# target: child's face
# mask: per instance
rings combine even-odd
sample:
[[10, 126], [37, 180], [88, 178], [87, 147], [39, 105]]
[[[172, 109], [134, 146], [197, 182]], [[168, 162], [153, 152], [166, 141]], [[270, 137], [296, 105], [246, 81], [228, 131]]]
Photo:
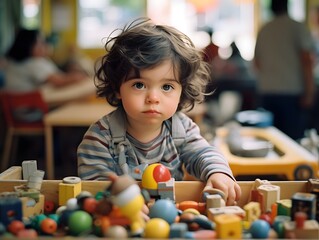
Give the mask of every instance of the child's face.
[[171, 61], [168, 60], [153, 68], [140, 71], [140, 78], [132, 78], [123, 83], [120, 88], [119, 98], [122, 100], [122, 104], [127, 114], [127, 117], [130, 124], [148, 124], [161, 125], [163, 121], [168, 119], [176, 112], [179, 102], [182, 90], [182, 88], [179, 82], [175, 77]]

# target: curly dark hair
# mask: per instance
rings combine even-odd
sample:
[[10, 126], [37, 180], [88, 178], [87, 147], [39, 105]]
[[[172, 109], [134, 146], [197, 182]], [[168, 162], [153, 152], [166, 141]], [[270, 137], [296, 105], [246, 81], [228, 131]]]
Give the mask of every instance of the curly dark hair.
[[134, 74], [137, 78], [140, 74], [140, 70], [148, 69], [156, 66], [167, 60], [171, 60], [173, 65], [174, 72], [182, 87], [182, 91], [180, 101], [177, 110], [185, 109], [190, 110], [194, 107], [195, 103], [199, 103], [203, 102], [206, 94], [206, 87], [211, 78], [209, 67], [202, 59], [202, 55], [200, 50], [196, 49], [190, 38], [178, 30], [172, 27], [164, 25], [156, 25], [147, 18], [139, 18], [122, 29], [118, 29], [121, 33], [114, 37], [109, 37], [105, 45], [106, 53], [96, 65], [95, 84], [97, 88], [97, 96], [106, 98], [107, 102], [113, 106], [120, 106], [122, 101], [115, 96], [119, 91], [121, 84]]

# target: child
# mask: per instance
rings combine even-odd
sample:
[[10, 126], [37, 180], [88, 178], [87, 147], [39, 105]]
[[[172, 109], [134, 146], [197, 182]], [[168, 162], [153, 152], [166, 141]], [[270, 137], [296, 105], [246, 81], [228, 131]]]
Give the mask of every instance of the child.
[[119, 35], [107, 41], [105, 46], [108, 52], [102, 59], [101, 64], [96, 73], [97, 83], [97, 96], [106, 98], [109, 104], [118, 107], [115, 111], [105, 116], [92, 125], [88, 130], [78, 148], [78, 172], [81, 179], [94, 180], [107, 180], [107, 173], [111, 171], [119, 175], [128, 174], [133, 175], [132, 169], [137, 166], [145, 164], [160, 163], [166, 166], [170, 171], [175, 180], [183, 180], [183, 165], [189, 174], [224, 192], [227, 198], [226, 205], [231, 205], [240, 198], [241, 190], [234, 178], [227, 162], [221, 154], [200, 135], [199, 127], [188, 117], [179, 110], [187, 108], [192, 108], [196, 102], [203, 102], [206, 84], [211, 77], [207, 66], [201, 58], [201, 53], [197, 51], [189, 38], [185, 35], [172, 27], [154, 24], [148, 19], [139, 19], [123, 29]]

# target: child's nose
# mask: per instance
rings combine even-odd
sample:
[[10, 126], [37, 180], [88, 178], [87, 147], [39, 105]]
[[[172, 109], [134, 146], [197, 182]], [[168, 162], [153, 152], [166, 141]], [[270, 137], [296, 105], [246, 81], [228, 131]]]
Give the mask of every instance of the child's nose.
[[149, 91], [146, 98], [146, 102], [149, 103], [159, 103], [159, 97], [157, 92], [153, 90], [154, 91]]

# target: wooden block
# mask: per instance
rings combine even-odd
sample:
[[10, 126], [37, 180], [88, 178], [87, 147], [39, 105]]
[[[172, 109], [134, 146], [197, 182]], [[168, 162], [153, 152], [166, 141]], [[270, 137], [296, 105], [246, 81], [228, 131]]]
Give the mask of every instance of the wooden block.
[[314, 192], [318, 192], [319, 194], [319, 179], [309, 179], [307, 183], [307, 192], [311, 192], [310, 193]]
[[40, 200], [36, 201], [34, 199], [27, 197], [21, 197], [22, 207], [23, 217], [30, 217], [44, 213], [44, 208], [45, 196], [42, 194], [39, 195], [39, 199]]
[[186, 223], [173, 223], [172, 225], [171, 223], [170, 229], [170, 233], [169, 237], [170, 239], [173, 238], [184, 238], [185, 235], [188, 230], [188, 227]]
[[265, 205], [264, 204], [264, 200], [263, 193], [259, 191], [256, 189], [257, 190], [252, 190], [250, 194], [250, 201], [248, 202], [258, 202], [260, 205], [261, 206]]
[[5, 172], [0, 173], [0, 181], [5, 180], [22, 180], [22, 167], [18, 166], [13, 166], [4, 171]]
[[319, 239], [319, 225], [317, 221], [315, 220], [306, 220], [303, 228], [296, 228], [296, 224], [294, 221], [290, 221], [284, 222], [284, 226], [285, 236], [286, 238], [303, 239]]
[[[59, 183], [59, 205], [65, 205], [68, 200], [68, 199], [76, 197], [77, 195], [81, 193], [82, 189], [82, 183], [80, 179], [75, 177], [69, 177], [63, 179], [63, 182]], [[70, 182], [69, 180], [70, 178]]]
[[226, 206], [222, 204], [226, 203], [225, 202], [220, 195], [216, 194], [212, 195], [207, 195], [206, 198], [206, 204], [207, 212], [209, 208], [218, 208]]
[[20, 199], [16, 197], [1, 197], [0, 200], [0, 222], [6, 226], [11, 222], [11, 221], [16, 220], [22, 221], [22, 203]]
[[37, 161], [35, 160], [26, 160], [28, 161], [23, 161], [22, 164], [22, 171], [23, 179], [25, 180], [29, 180], [29, 178], [33, 173], [37, 171]]
[[236, 215], [242, 219], [245, 217], [245, 211], [241, 208], [238, 206], [224, 206], [226, 207], [216, 208], [212, 208], [208, 209], [207, 216], [211, 221], [215, 221], [215, 217], [219, 215], [225, 214]]
[[215, 217], [216, 231], [218, 240], [219, 239], [241, 239], [242, 237], [242, 222], [241, 224], [242, 219], [238, 216], [233, 214], [222, 214]]
[[160, 199], [169, 199], [175, 202], [175, 187], [174, 189], [175, 180], [176, 179], [172, 178], [168, 181], [164, 182], [158, 182], [158, 194], [160, 197]]
[[315, 219], [316, 217], [316, 195], [314, 194], [309, 193], [297, 192], [292, 197], [291, 219], [294, 220], [294, 217], [295, 213], [301, 211], [301, 212], [305, 212], [307, 215], [309, 220]]
[[292, 200], [290, 199], [284, 199], [277, 201], [277, 215], [280, 215], [291, 216], [291, 214]]
[[319, 221], [319, 179], [309, 179], [307, 183], [307, 192], [311, 193], [316, 195], [316, 220]]
[[275, 185], [268, 184], [266, 185], [262, 185], [257, 188], [257, 189], [263, 196], [263, 205], [261, 205], [261, 209], [263, 213], [270, 211], [271, 211], [271, 205], [279, 200], [280, 200], [280, 187]]
[[275, 203], [271, 206], [271, 211], [270, 215], [271, 219], [271, 223], [273, 223], [278, 214], [277, 215], [278, 211], [278, 205], [279, 204]]
[[249, 203], [245, 205], [243, 209], [244, 209], [245, 213], [245, 220], [251, 223], [252, 222], [258, 219], [259, 219], [260, 215], [261, 215], [261, 211], [260, 204], [257, 202], [249, 202]]

